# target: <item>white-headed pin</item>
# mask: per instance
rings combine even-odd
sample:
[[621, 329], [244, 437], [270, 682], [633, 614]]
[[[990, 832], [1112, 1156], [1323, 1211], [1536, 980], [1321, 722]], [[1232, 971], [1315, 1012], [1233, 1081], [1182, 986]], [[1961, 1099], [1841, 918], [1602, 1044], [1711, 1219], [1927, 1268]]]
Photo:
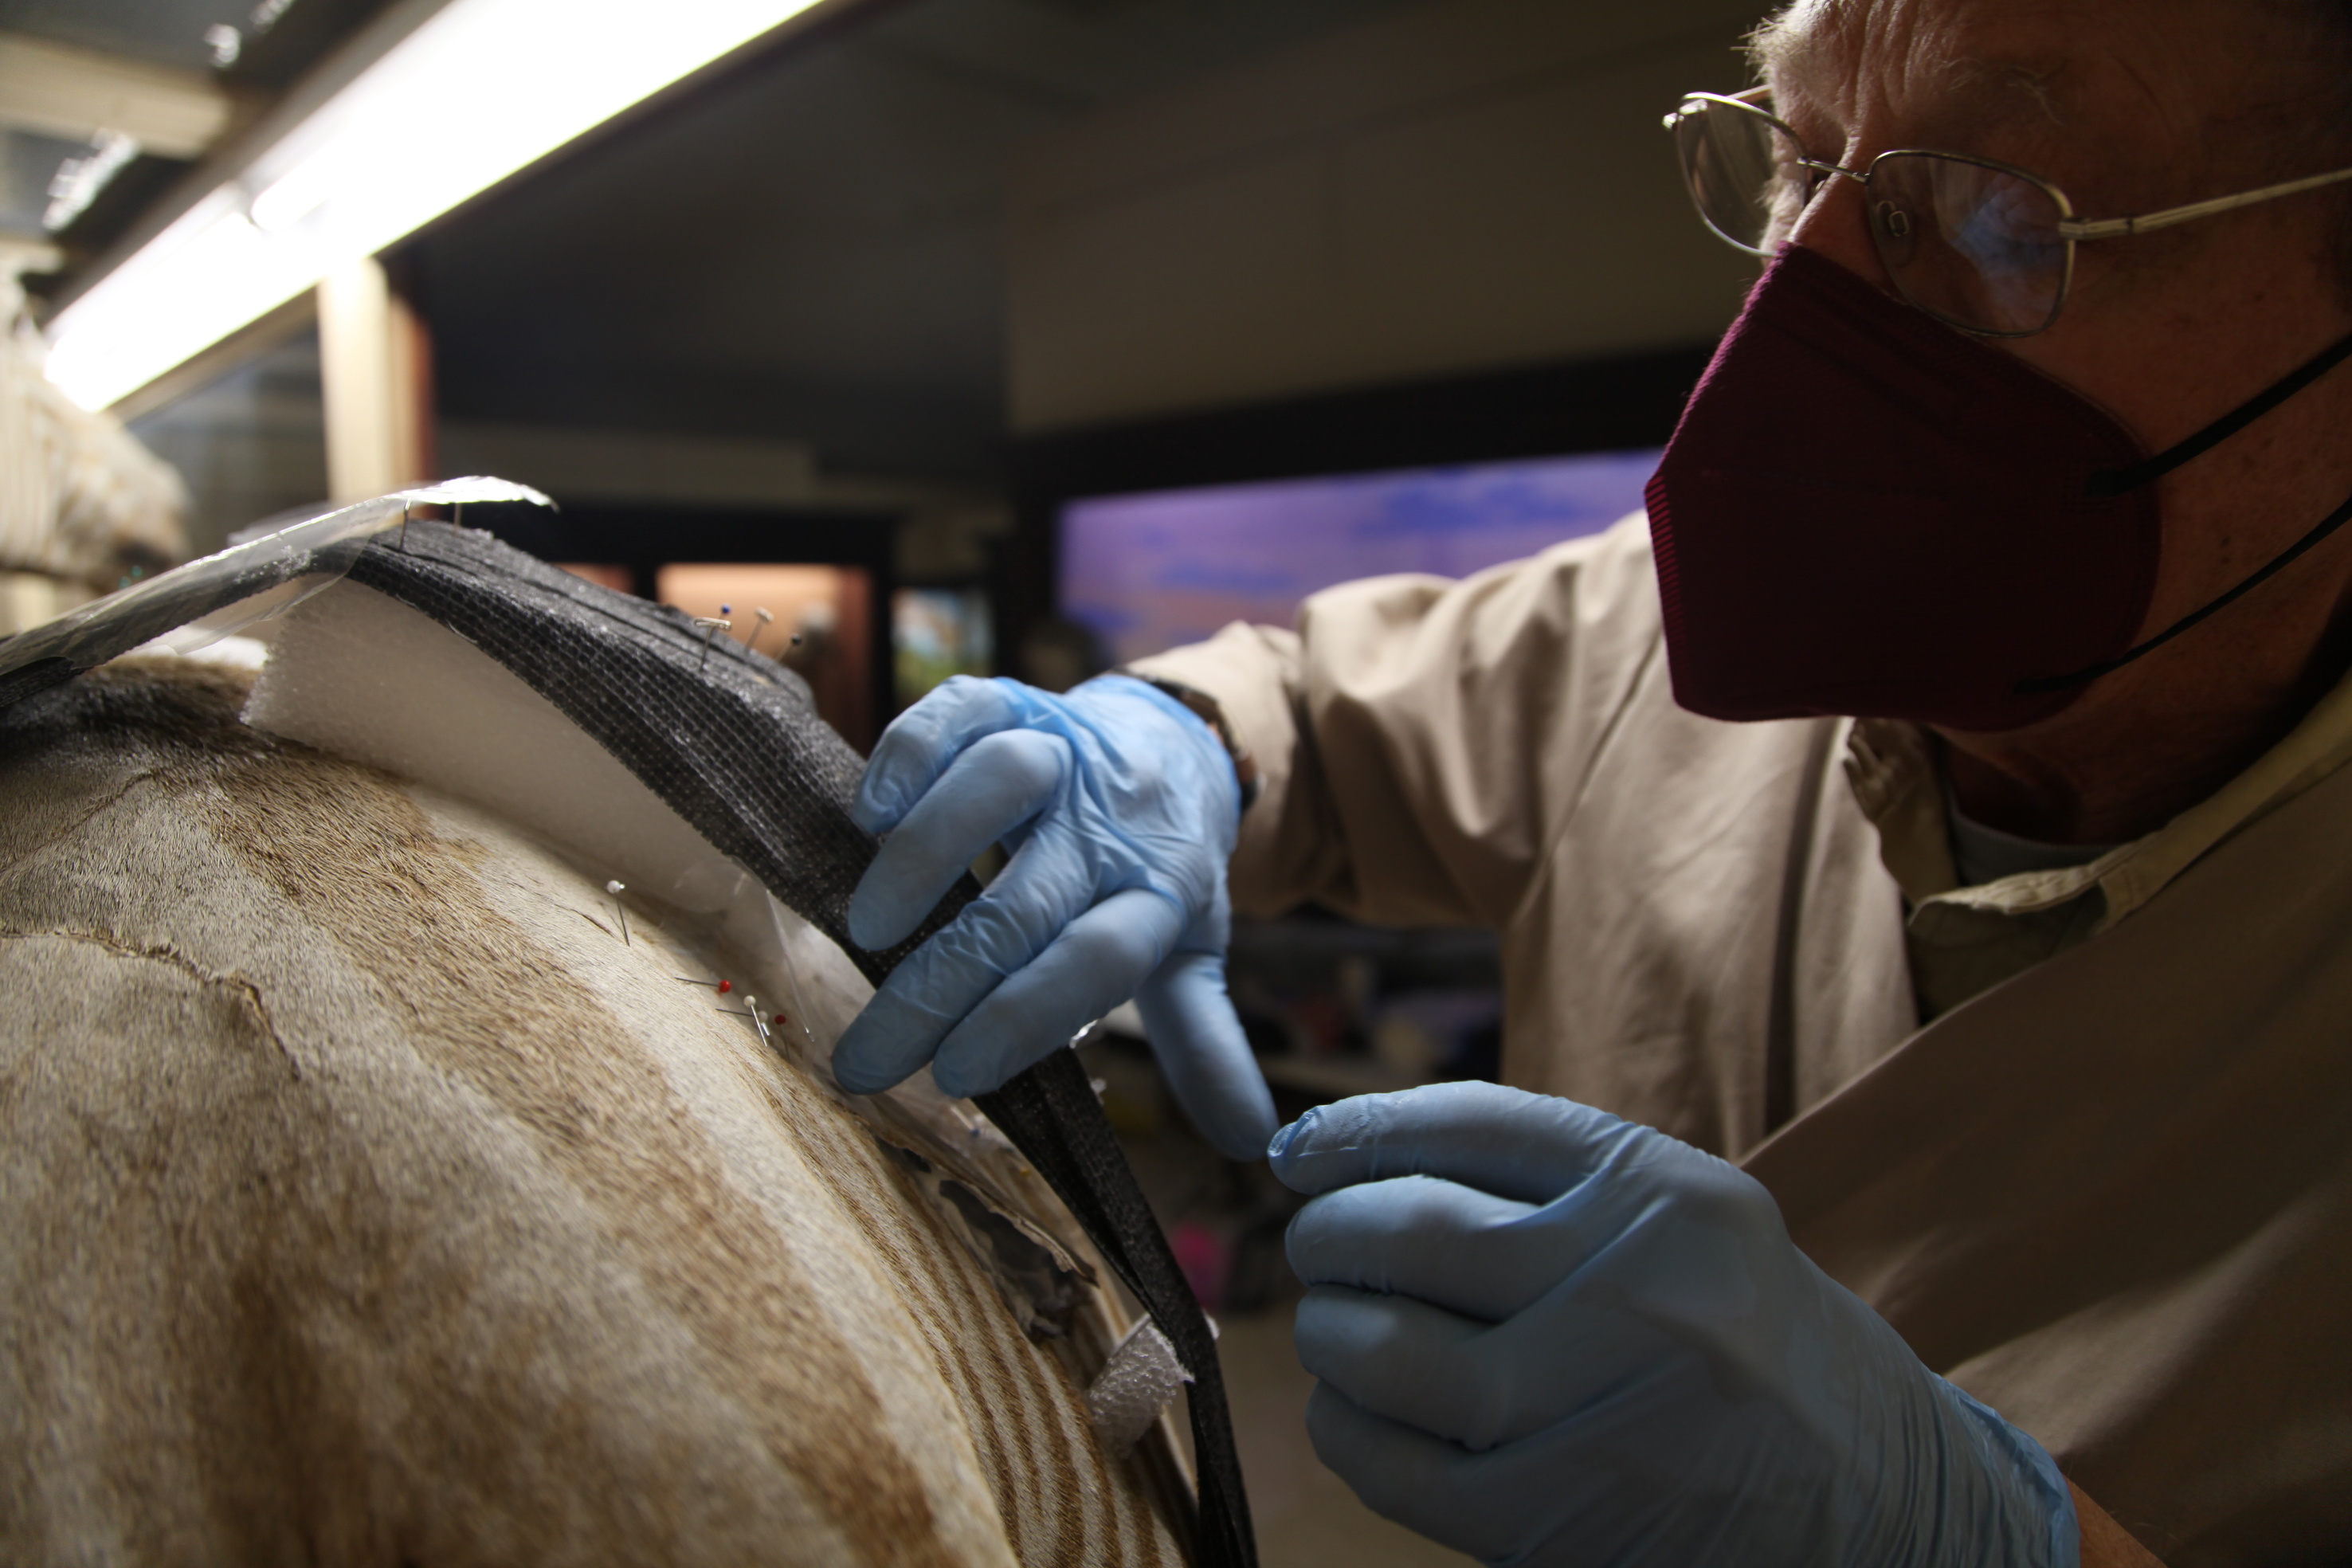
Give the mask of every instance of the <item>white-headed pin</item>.
[[706, 633], [702, 655], [698, 666], [698, 676], [706, 670], [709, 650], [713, 641], [719, 634], [731, 632], [731, 620], [726, 617], [732, 606], [721, 605], [722, 616], [718, 617], [695, 617], [693, 624]]
[[614, 898], [621, 932], [624, 936], [625, 945], [633, 945], [629, 936], [625, 908], [619, 897], [625, 889], [625, 884], [617, 879], [611, 879], [605, 883], [605, 891]]
[[[767, 1016], [761, 1012], [756, 995], [746, 993], [743, 998], [745, 1010], [721, 1008], [717, 1010], [727, 1016], [749, 1018], [753, 1023], [755, 1030], [762, 1042], [772, 1047], [773, 1041]], [[782, 1015], [778, 1015], [778, 1022], [782, 1021]]]

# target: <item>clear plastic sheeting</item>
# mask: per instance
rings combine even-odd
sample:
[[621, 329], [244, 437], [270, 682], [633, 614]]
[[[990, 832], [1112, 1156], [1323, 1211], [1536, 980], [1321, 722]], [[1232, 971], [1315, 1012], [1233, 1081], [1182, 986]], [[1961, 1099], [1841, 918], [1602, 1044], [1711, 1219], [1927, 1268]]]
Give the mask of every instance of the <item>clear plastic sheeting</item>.
[[135, 649], [183, 654], [194, 652], [281, 613], [344, 576], [372, 538], [404, 524], [416, 506], [514, 500], [551, 507], [551, 500], [530, 487], [479, 475], [422, 486], [310, 515], [79, 607], [45, 625], [0, 641], [0, 708]]

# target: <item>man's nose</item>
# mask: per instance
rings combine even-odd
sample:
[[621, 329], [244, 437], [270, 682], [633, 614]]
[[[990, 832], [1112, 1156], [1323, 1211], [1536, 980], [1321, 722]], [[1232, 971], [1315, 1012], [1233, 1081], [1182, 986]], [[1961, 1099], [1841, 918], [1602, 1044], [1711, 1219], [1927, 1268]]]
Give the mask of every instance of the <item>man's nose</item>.
[[1790, 233], [1788, 243], [1802, 246], [1852, 272], [1890, 295], [1898, 293], [1874, 246], [1869, 227], [1869, 191], [1861, 180], [1843, 175], [1827, 176]]

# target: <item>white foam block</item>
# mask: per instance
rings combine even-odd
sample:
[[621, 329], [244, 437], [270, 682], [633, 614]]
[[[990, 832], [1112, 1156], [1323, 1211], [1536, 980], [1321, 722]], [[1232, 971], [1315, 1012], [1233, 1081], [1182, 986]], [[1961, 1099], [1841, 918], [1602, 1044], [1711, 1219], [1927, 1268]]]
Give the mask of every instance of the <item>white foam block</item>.
[[544, 697], [473, 645], [421, 613], [373, 590], [345, 580], [289, 611], [243, 714], [256, 729], [379, 768], [483, 805], [538, 837], [561, 847], [598, 875], [715, 923], [730, 944], [759, 967], [751, 977], [762, 994], [799, 997], [810, 1052], [818, 1065], [829, 1060], [831, 1045], [872, 989], [838, 947], [772, 899], [753, 877], [719, 853], [667, 805]]

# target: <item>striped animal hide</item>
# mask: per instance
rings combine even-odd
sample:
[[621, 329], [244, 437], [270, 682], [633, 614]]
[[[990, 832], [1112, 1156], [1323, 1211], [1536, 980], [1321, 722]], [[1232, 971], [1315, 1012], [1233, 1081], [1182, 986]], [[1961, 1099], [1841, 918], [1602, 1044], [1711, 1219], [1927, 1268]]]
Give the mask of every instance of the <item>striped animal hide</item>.
[[724, 927], [633, 891], [616, 901], [595, 869], [455, 796], [248, 729], [244, 676], [176, 661], [126, 660], [0, 713], [0, 1551], [8, 1563], [1176, 1564], [1177, 1473], [1163, 1422], [1131, 1453], [1112, 1452], [1090, 1426], [1085, 1394], [1125, 1323], [1084, 1240], [992, 1129], [935, 1096], [853, 1107], [793, 1043], [826, 1044], [863, 998], [856, 971], [803, 927], [797, 994], [760, 998], [772, 1040], [710, 983], [756, 967]]

